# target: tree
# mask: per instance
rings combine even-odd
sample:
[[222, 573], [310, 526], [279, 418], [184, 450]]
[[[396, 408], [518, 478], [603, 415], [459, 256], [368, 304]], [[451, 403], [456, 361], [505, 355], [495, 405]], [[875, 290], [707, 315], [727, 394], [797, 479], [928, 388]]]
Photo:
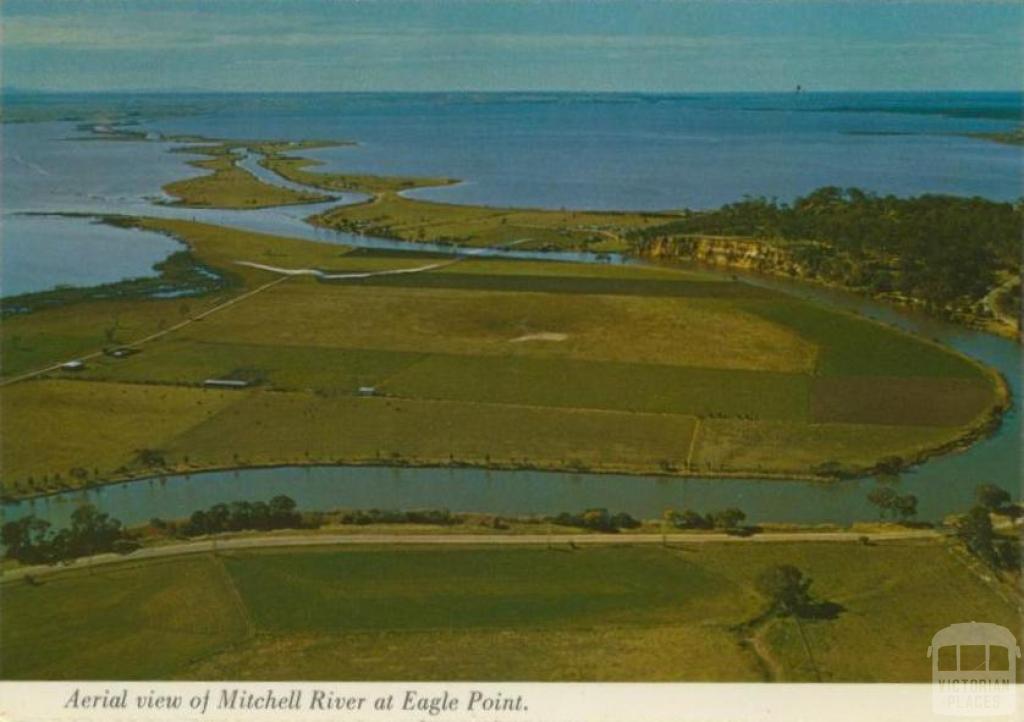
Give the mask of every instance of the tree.
[[878, 508], [879, 512], [879, 518], [884, 518], [894, 507], [898, 495], [895, 490], [887, 486], [882, 486], [874, 489], [868, 493], [867, 498], [870, 503]]
[[904, 522], [917, 514], [918, 499], [914, 494], [900, 495], [892, 488], [888, 486], [882, 486], [874, 489], [867, 494], [868, 501], [879, 509], [879, 517], [884, 519], [887, 515], [892, 518], [898, 517]]
[[114, 343], [116, 340], [117, 334], [119, 327], [119, 319], [115, 316], [112, 320], [112, 324], [108, 327], [104, 329], [104, 337], [107, 343]]
[[610, 521], [610, 525], [616, 529], [632, 529], [637, 528], [641, 525], [639, 521], [626, 512], [619, 512], [611, 516]]
[[296, 511], [296, 502], [291, 498], [285, 495], [279, 495], [272, 498], [268, 505], [268, 509], [271, 523], [275, 528], [298, 526], [300, 520], [300, 516]]
[[988, 510], [981, 506], [975, 506], [965, 515], [959, 519], [956, 525], [957, 534], [964, 543], [968, 551], [994, 567], [998, 562], [994, 541], [994, 532]]
[[712, 527], [712, 522], [708, 517], [690, 509], [685, 509], [680, 516], [679, 526], [683, 528], [707, 529]]
[[230, 504], [229, 509], [229, 517], [226, 522], [226, 526], [231, 530], [242, 530], [252, 528], [252, 505], [246, 501], [235, 501]]
[[893, 455], [882, 458], [877, 464], [876, 468], [880, 474], [889, 477], [896, 476], [904, 465], [904, 460], [899, 456]]
[[615, 529], [611, 522], [611, 517], [607, 509], [603, 508], [587, 509], [582, 516], [582, 525], [585, 527], [603, 531], [614, 531]]
[[763, 571], [756, 579], [755, 586], [759, 593], [768, 598], [771, 605], [771, 611], [782, 616], [799, 615], [813, 605], [809, 590], [812, 580], [804, 577], [803, 573], [793, 565], [775, 565]]
[[996, 556], [1000, 567], [1006, 570], [1016, 572], [1020, 572], [1021, 568], [1021, 552], [1019, 540], [1015, 539], [1005, 539], [996, 544]]
[[713, 526], [718, 529], [734, 529], [746, 519], [746, 515], [742, 510], [732, 507], [711, 514], [710, 516]]
[[40, 530], [44, 535], [49, 526], [49, 523], [31, 516], [5, 523], [0, 531], [0, 538], [5, 549], [5, 557], [28, 562], [26, 557], [30, 557], [33, 544], [33, 538], [39, 536]]
[[208, 510], [207, 515], [208, 526], [210, 532], [218, 532], [223, 531], [227, 528], [231, 513], [229, 506], [223, 503], [213, 504]]
[[250, 509], [249, 521], [251, 528], [262, 530], [272, 529], [270, 508], [266, 502], [258, 501], [251, 504]]
[[166, 461], [163, 452], [159, 450], [147, 448], [143, 448], [135, 450], [135, 455], [137, 462], [146, 467], [159, 467], [166, 466]]
[[45, 563], [50, 564], [77, 557], [111, 550], [116, 542], [126, 537], [120, 521], [100, 512], [92, 504], [83, 504], [72, 513], [70, 526], [55, 533], [51, 529], [49, 522], [31, 516], [4, 524], [2, 534], [6, 556], [27, 564]]
[[73, 556], [91, 555], [97, 552], [110, 550], [113, 546], [114, 542], [124, 536], [121, 522], [115, 519], [111, 519], [108, 514], [100, 512], [93, 504], [82, 504], [71, 514], [71, 524], [67, 541], [69, 550]]
[[897, 496], [893, 502], [893, 509], [894, 513], [898, 514], [901, 520], [905, 521], [917, 514], [917, 510], [918, 498], [912, 494], [908, 494], [903, 496]]
[[205, 534], [211, 531], [206, 512], [201, 510], [197, 510], [190, 515], [189, 520], [184, 529], [185, 534], [191, 536]]
[[998, 512], [1009, 505], [1011, 501], [1011, 496], [1009, 492], [1002, 488], [991, 484], [984, 484], [976, 487], [975, 496], [977, 504], [991, 512]]

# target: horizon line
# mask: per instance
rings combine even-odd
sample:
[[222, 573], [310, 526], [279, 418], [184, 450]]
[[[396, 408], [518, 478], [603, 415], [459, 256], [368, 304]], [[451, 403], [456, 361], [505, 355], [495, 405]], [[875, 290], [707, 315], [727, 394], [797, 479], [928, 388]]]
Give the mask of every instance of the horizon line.
[[49, 94], [77, 94], [82, 95], [108, 93], [161, 94], [243, 94], [247, 95], [266, 94], [428, 94], [580, 94], [609, 95], [689, 95], [712, 94], [776, 94], [780, 93], [805, 94], [880, 93], [1011, 93], [1024, 94], [1024, 88], [994, 88], [978, 89], [956, 88], [924, 88], [902, 89], [869, 88], [861, 89], [796, 89], [792, 87], [769, 90], [764, 89], [670, 90], [528, 89], [465, 89], [386, 89], [360, 90], [350, 89], [260, 90], [177, 88], [118, 88], [75, 90], [71, 89], [29, 88], [17, 86], [0, 86], [0, 93]]

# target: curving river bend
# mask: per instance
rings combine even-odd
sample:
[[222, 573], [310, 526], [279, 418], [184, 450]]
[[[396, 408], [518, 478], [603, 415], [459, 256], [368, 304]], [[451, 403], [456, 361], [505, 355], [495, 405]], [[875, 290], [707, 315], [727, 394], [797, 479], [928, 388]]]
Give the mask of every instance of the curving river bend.
[[[879, 482], [868, 478], [831, 483], [706, 477], [678, 478], [450, 468], [370, 467], [320, 467], [252, 469], [164, 477], [4, 504], [3, 513], [6, 520], [33, 514], [58, 526], [65, 525], [77, 504], [87, 500], [127, 524], [140, 524], [155, 516], [173, 519], [222, 501], [267, 499], [281, 493], [294, 497], [302, 509], [446, 507], [454, 511], [474, 511], [501, 514], [549, 514], [600, 506], [646, 518], [658, 517], [666, 507], [710, 510], [734, 505], [744, 509], [752, 522], [846, 523], [878, 517], [864, 497]], [[1000, 371], [1010, 384], [1014, 401], [999, 430], [963, 452], [937, 457], [904, 474], [897, 484], [901, 492], [919, 496], [919, 519], [936, 520], [969, 507], [978, 483], [996, 483], [1021, 497], [1021, 348], [1014, 341], [956, 326], [908, 309], [894, 307], [838, 291], [752, 276], [750, 282], [765, 284], [830, 306], [856, 311], [948, 345]], [[79, 211], [180, 217], [249, 230], [366, 247], [445, 251], [453, 249], [360, 236], [308, 226], [302, 219], [334, 205], [362, 201], [362, 195], [344, 193], [327, 203], [243, 211], [180, 208], [152, 203], [146, 196], [115, 190], [86, 197], [79, 193], [60, 205], [27, 210]], [[505, 256], [590, 263], [629, 263], [630, 259], [575, 253], [503, 251]], [[263, 168], [250, 154], [240, 164], [267, 182], [297, 187]], [[88, 220], [37, 217], [32, 221], [43, 230], [87, 224]], [[177, 156], [175, 177], [183, 176]]]

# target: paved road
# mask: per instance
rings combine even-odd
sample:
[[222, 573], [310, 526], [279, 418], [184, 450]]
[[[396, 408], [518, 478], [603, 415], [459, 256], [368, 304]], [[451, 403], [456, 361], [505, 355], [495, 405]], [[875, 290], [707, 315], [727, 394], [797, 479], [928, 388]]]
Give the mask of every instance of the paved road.
[[[856, 532], [786, 532], [757, 534], [745, 537], [714, 533], [673, 534], [666, 537], [651, 533], [629, 534], [415, 534], [281, 534], [215, 539], [204, 539], [141, 549], [129, 555], [105, 554], [77, 561], [69, 568], [79, 568], [218, 551], [315, 546], [406, 545], [428, 546], [489, 545], [550, 545], [558, 547], [645, 544], [660, 544], [667, 539], [669, 545], [720, 543], [767, 543], [816, 541], [821, 542], [852, 542], [865, 535], [873, 541], [941, 538], [941, 533], [931, 529], [909, 529], [903, 530], [863, 534]], [[15, 569], [4, 573], [0, 578], [3, 582], [19, 579], [27, 575], [40, 576], [60, 571], [69, 567], [33, 566]]]

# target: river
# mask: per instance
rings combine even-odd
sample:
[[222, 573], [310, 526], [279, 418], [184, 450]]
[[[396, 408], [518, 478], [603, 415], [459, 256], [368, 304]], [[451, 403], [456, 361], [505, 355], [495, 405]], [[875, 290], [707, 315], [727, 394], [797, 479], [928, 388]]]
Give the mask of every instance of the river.
[[[9, 519], [33, 514], [61, 527], [79, 503], [90, 502], [127, 524], [140, 524], [155, 516], [173, 519], [222, 501], [267, 499], [280, 493], [294, 497], [302, 509], [365, 508], [444, 508], [509, 515], [548, 514], [601, 506], [645, 518], [658, 517], [665, 508], [691, 508], [704, 511], [738, 505], [753, 522], [846, 523], [878, 517], [865, 495], [880, 482], [872, 478], [833, 482], [768, 481], [751, 478], [633, 476], [447, 468], [313, 466], [248, 469], [163, 477], [56, 495], [4, 505], [4, 516]], [[999, 431], [963, 452], [935, 458], [904, 474], [896, 484], [901, 492], [919, 496], [919, 519], [934, 521], [969, 507], [978, 483], [999, 483], [1019, 498], [1021, 418], [1020, 347], [1012, 341], [943, 322], [927, 315], [826, 288], [762, 277], [751, 277], [747, 280], [870, 317], [951, 346], [999, 370], [1012, 387], [1014, 403]], [[362, 197], [349, 193], [327, 203], [254, 211], [193, 210], [156, 206], [157, 214], [189, 215], [212, 223], [352, 245], [408, 249], [411, 244], [317, 229], [301, 221], [304, 216], [337, 203], [358, 202]], [[618, 257], [608, 259], [585, 253], [518, 252], [521, 257], [559, 258], [576, 262], [631, 262]], [[304, 190], [311, 189], [285, 181], [258, 165], [258, 158], [249, 154], [240, 164], [266, 181]]]

